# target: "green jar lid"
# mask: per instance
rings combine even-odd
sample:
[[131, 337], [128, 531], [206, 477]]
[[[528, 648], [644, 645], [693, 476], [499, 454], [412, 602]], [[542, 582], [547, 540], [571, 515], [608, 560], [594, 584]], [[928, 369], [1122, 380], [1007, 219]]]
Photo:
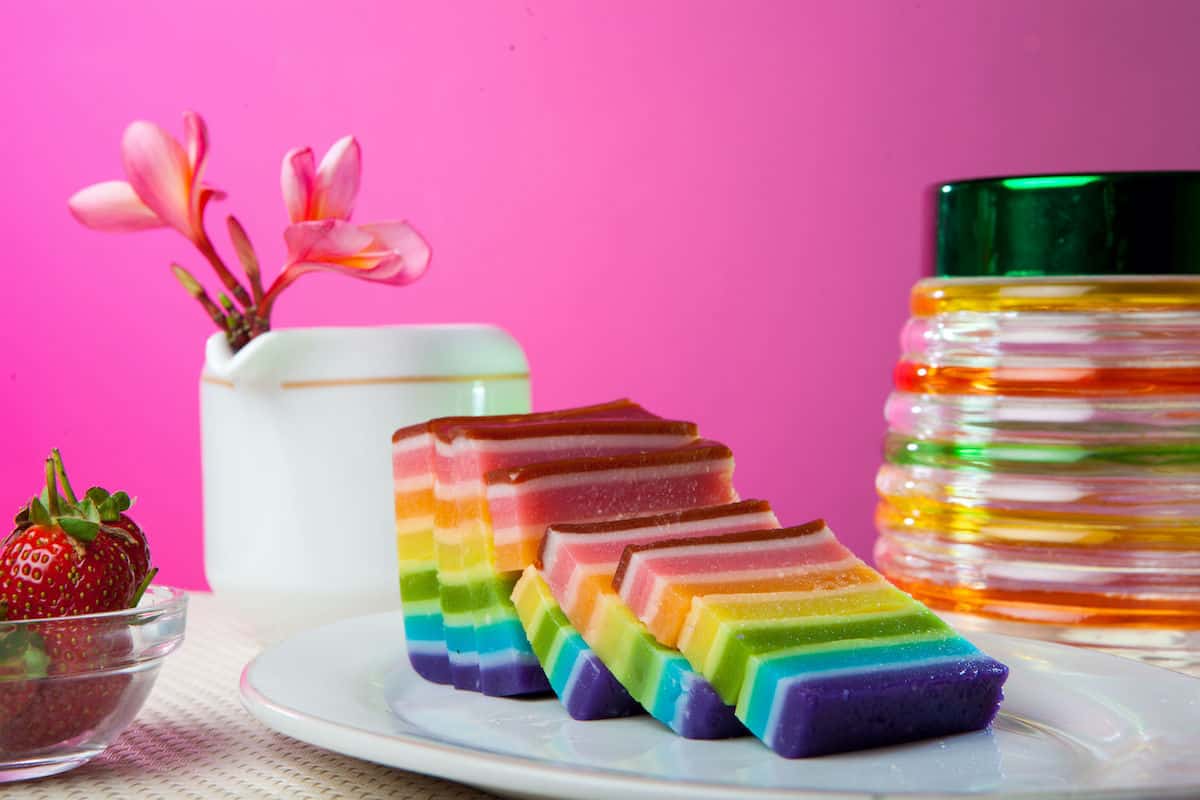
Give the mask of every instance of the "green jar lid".
[[1200, 172], [1117, 173], [1004, 177], [943, 183], [934, 187], [937, 209], [936, 275], [944, 277], [1024, 277], [1028, 276], [1200, 274]]

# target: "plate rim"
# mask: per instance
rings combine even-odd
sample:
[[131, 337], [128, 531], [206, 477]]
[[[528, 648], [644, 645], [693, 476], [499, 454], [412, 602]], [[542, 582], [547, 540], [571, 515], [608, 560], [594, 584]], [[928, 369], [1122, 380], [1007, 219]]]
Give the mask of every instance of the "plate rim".
[[[728, 800], [733, 796], [759, 799], [786, 798], [793, 800], [907, 800], [918, 797], [933, 800], [991, 799], [996, 800], [1129, 800], [1151, 796], [1165, 800], [1200, 796], [1200, 783], [1165, 787], [1144, 786], [1060, 791], [1035, 789], [997, 792], [886, 792], [805, 788], [785, 789], [694, 781], [683, 783], [652, 776], [559, 763], [490, 751], [464, 744], [447, 743], [403, 732], [383, 734], [291, 707], [269, 697], [253, 683], [252, 674], [263, 658], [301, 638], [318, 637], [346, 624], [400, 615], [397, 610], [348, 618], [299, 632], [266, 648], [245, 665], [239, 679], [239, 696], [244, 709], [268, 728], [308, 744], [345, 755], [494, 792], [519, 792], [538, 797], [581, 797], [579, 790], [586, 789], [590, 796], [609, 798], [622, 791], [630, 798], [676, 798], [684, 785], [689, 796], [705, 800]], [[1178, 679], [1195, 680], [1200, 691], [1200, 679], [1159, 666], [1097, 651], [1056, 643], [990, 633], [971, 632], [971, 638], [1004, 641], [1088, 658], [1113, 659], [1123, 667], [1146, 668]], [[365, 748], [343, 746], [320, 733], [327, 730], [366, 744]], [[470, 764], [472, 774], [491, 774], [491, 779], [479, 781], [462, 777], [461, 768]], [[376, 747], [396, 751], [385, 761], [363, 752], [374, 751]], [[407, 652], [402, 632], [389, 642], [404, 656]], [[408, 667], [402, 657], [398, 669]], [[424, 761], [422, 755], [435, 757]]]

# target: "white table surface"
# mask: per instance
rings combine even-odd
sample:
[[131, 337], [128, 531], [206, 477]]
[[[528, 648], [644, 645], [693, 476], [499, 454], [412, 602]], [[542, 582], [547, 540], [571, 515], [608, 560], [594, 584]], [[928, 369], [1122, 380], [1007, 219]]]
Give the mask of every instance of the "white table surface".
[[261, 649], [247, 626], [210, 594], [190, 593], [186, 642], [167, 658], [152, 693], [135, 722], [110, 749], [89, 763], [65, 774], [23, 783], [0, 785], [0, 793], [6, 800], [56, 798], [103, 800], [114, 798], [395, 798], [418, 800], [484, 798], [489, 796], [471, 788], [327, 752], [277, 734], [261, 725], [240, 706], [237, 684], [243, 668]]

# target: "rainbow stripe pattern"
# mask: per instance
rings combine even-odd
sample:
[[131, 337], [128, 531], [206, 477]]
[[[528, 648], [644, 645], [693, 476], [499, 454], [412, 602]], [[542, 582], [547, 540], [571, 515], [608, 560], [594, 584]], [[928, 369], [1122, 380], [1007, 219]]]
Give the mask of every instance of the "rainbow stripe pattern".
[[432, 461], [432, 435], [429, 423], [398, 430], [392, 439], [392, 458], [394, 489], [395, 528], [399, 574], [399, 588], [402, 602], [407, 650], [413, 670], [430, 682], [451, 683], [451, 671], [445, 638], [434, 546], [433, 518], [434, 514]]
[[629, 692], [651, 715], [683, 737], [711, 739], [745, 734], [745, 730], [735, 717], [731, 705], [723, 701], [708, 683], [678, 651], [660, 644], [613, 591], [612, 581], [626, 545], [779, 525], [767, 502], [746, 501], [629, 519], [574, 525], [552, 525], [546, 532], [540, 555], [541, 571], [529, 566], [521, 582], [544, 582], [571, 624]]
[[986, 728], [998, 710], [1007, 668], [975, 649], [928, 609], [887, 582], [843, 547], [822, 520], [807, 525], [646, 542], [624, 548], [613, 581], [617, 594], [662, 646], [676, 645], [691, 666], [708, 680], [723, 701], [735, 705], [736, 717], [777, 753], [786, 757], [805, 757]]
[[[452, 655], [452, 675], [455, 686], [499, 696], [547, 691], [549, 687], [509, 599], [517, 575], [504, 575], [495, 568], [492, 509], [488, 494], [494, 485], [524, 475], [531, 465], [552, 465], [629, 453], [644, 453], [676, 448], [696, 440], [696, 426], [690, 423], [656, 419], [580, 419], [576, 418], [491, 425], [482, 423], [445, 429], [436, 441], [435, 476], [435, 540], [443, 611]], [[517, 496], [522, 504], [542, 502], [544, 493], [527, 481]], [[559, 506], [557, 513], [586, 517], [592, 512], [586, 502]]]
[[[541, 533], [554, 521], [585, 521], [675, 509], [698, 503], [722, 503], [736, 497], [732, 484], [732, 452], [720, 443], [697, 441], [685, 446], [656, 451], [644, 447], [638, 452], [537, 462], [521, 467], [494, 469], [484, 476], [486, 496], [483, 513], [474, 518], [485, 552], [489, 541], [502, 542], [501, 534], [512, 533], [524, 539], [533, 535], [540, 544]], [[511, 694], [524, 674], [542, 675], [509, 595], [520, 573], [501, 574], [482, 561], [472, 596], [473, 615], [481, 668], [481, 687], [485, 694]], [[660, 421], [659, 426], [689, 425]]]
[[986, 728], [998, 709], [1007, 668], [978, 651], [926, 608], [852, 555], [822, 521], [782, 529], [766, 501], [739, 501], [732, 482], [733, 456], [723, 444], [699, 438], [695, 424], [662, 419], [627, 400], [563, 411], [496, 417], [447, 417], [402, 429], [393, 437], [396, 532], [405, 629], [412, 668], [428, 680], [498, 696], [530, 694], [553, 688], [572, 718], [584, 720], [626, 716], [644, 710], [685, 738], [716, 739], [752, 733], [784, 757], [805, 757]]
[[513, 587], [512, 600], [533, 650], [544, 669], [552, 687], [570, 716], [578, 720], [593, 720], [627, 716], [643, 712], [641, 707], [617, 680], [569, 622], [553, 597], [548, 587], [534, 568], [530, 566]]
[[[468, 430], [474, 425], [502, 426], [519, 422], [596, 418], [630, 418], [655, 419], [654, 415], [629, 400], [623, 399], [602, 404], [547, 413], [480, 417], [446, 417], [399, 429], [392, 437], [392, 466], [394, 485], [395, 529], [398, 558], [399, 584], [410, 663], [418, 674], [431, 682], [452, 683], [456, 673], [452, 661], [471, 663], [474, 650], [473, 627], [454, 626], [449, 633], [454, 640], [453, 647], [448, 647], [443, 605], [442, 583], [439, 577], [439, 556], [447, 563], [453, 563], [454, 553], [438, 549], [435, 534], [435, 444], [439, 434], [443, 439], [456, 430]], [[465, 688], [470, 688], [471, 668], [468, 664], [465, 680], [461, 666], [457, 672]], [[455, 599], [451, 596], [449, 606], [454, 609]], [[477, 664], [474, 669], [476, 687], [478, 671]]]

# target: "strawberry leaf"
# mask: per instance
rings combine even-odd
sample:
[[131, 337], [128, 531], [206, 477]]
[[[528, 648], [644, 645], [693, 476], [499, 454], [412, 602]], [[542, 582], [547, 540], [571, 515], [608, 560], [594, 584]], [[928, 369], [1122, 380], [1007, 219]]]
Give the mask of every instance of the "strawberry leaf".
[[133, 502], [129, 495], [123, 491], [118, 491], [111, 496], [113, 501], [117, 508], [118, 512], [123, 512], [129, 509]]
[[0, 680], [21, 680], [45, 677], [49, 660], [44, 649], [44, 642], [40, 636], [26, 630], [18, 629], [5, 633], [0, 633], [0, 664], [7, 668], [1, 671]]
[[120, 513], [117, 509], [111, 497], [100, 503], [98, 507], [102, 520], [111, 522], [119, 519]]
[[122, 512], [130, 508], [131, 502], [128, 494], [124, 492], [109, 493], [101, 487], [91, 487], [86, 494], [87, 499], [95, 505], [99, 512], [101, 520], [110, 522], [118, 520]]
[[78, 514], [84, 519], [97, 524], [101, 522], [101, 513], [94, 503], [89, 499], [85, 498], [77, 507]]
[[82, 542], [91, 542], [99, 535], [99, 523], [94, 521], [72, 517], [60, 517], [55, 520], [61, 528], [71, 537]]
[[29, 520], [36, 525], [43, 525], [47, 526], [51, 524], [51, 519], [46, 507], [39, 498], [34, 498], [30, 501], [29, 508]]

